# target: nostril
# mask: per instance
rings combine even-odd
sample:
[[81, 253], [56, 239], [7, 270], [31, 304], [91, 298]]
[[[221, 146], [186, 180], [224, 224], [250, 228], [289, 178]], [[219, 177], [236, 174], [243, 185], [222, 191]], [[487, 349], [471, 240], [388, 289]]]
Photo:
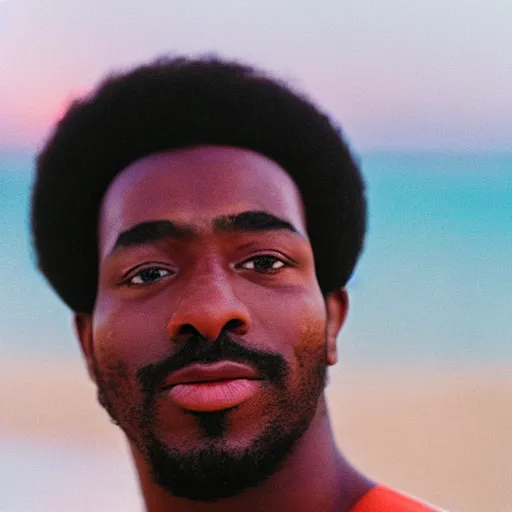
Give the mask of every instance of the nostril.
[[180, 327], [180, 328], [177, 334], [180, 335], [200, 335], [199, 331], [192, 325], [190, 324], [185, 324]]
[[245, 335], [250, 327], [251, 323], [249, 314], [244, 311], [218, 307], [208, 305], [203, 308], [191, 311], [182, 309], [172, 315], [167, 324], [167, 333], [168, 339], [176, 341], [198, 335], [207, 340], [212, 341], [216, 340], [222, 331], [230, 332], [236, 335]]
[[242, 328], [244, 324], [241, 320], [237, 319], [230, 319], [226, 324], [224, 328], [227, 331], [236, 331]]

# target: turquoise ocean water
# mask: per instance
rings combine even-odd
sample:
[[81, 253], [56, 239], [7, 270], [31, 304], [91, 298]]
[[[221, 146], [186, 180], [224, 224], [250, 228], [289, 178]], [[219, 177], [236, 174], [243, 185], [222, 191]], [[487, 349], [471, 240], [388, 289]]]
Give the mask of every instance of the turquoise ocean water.
[[[365, 252], [349, 286], [351, 309], [347, 324], [340, 338], [342, 358], [354, 361], [383, 362], [438, 363], [512, 361], [512, 154], [403, 153], [363, 154], [361, 161], [368, 188], [369, 210], [369, 227]], [[31, 355], [78, 355], [78, 348], [73, 336], [69, 312], [59, 301], [36, 270], [30, 247], [28, 228], [28, 202], [33, 170], [32, 158], [28, 155], [0, 154], [0, 263], [2, 270], [0, 290], [0, 352], [4, 354]]]

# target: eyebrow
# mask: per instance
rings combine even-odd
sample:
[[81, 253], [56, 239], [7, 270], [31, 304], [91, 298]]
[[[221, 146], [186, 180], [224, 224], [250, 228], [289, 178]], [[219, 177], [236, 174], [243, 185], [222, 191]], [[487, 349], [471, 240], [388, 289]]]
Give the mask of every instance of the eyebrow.
[[265, 211], [248, 211], [237, 214], [217, 217], [214, 221], [214, 228], [218, 231], [225, 231], [229, 232], [236, 231], [256, 231], [283, 230], [288, 230], [294, 233], [298, 233], [297, 229], [289, 222]]
[[119, 249], [132, 246], [143, 245], [149, 243], [158, 241], [167, 238], [182, 239], [196, 235], [195, 230], [188, 226], [181, 226], [168, 220], [157, 220], [139, 223], [127, 230], [121, 233], [118, 237], [111, 252], [114, 252]]
[[[185, 224], [181, 225], [169, 220], [158, 220], [139, 223], [130, 228], [119, 235], [111, 252], [124, 248], [141, 245], [166, 239], [182, 239], [197, 237], [199, 232], [195, 227]], [[297, 229], [289, 222], [265, 211], [248, 211], [237, 214], [218, 216], [213, 221], [214, 230], [220, 232], [255, 232], [281, 230], [286, 230], [300, 235]]]

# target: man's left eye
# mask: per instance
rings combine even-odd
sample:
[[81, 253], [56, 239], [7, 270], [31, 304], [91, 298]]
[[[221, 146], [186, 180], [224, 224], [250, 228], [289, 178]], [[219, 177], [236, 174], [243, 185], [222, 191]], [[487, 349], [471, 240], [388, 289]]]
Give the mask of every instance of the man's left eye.
[[282, 260], [274, 256], [268, 255], [260, 255], [262, 256], [257, 256], [243, 262], [240, 265], [241, 268], [249, 270], [253, 270], [260, 273], [274, 273], [280, 270], [286, 266], [288, 266], [288, 264]]

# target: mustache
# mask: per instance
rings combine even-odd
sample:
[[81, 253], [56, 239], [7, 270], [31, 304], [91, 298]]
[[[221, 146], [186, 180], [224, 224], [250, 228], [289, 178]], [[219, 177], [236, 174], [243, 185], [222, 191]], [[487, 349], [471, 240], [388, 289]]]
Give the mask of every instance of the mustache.
[[192, 364], [206, 364], [221, 361], [231, 361], [244, 363], [255, 367], [262, 376], [278, 387], [282, 387], [288, 371], [288, 366], [284, 358], [278, 354], [249, 348], [231, 338], [227, 333], [223, 332], [213, 343], [197, 333], [190, 337], [179, 351], [164, 360], [140, 368], [136, 373], [136, 378], [144, 394], [148, 399], [153, 396], [162, 384], [163, 380], [171, 373], [175, 372]]

